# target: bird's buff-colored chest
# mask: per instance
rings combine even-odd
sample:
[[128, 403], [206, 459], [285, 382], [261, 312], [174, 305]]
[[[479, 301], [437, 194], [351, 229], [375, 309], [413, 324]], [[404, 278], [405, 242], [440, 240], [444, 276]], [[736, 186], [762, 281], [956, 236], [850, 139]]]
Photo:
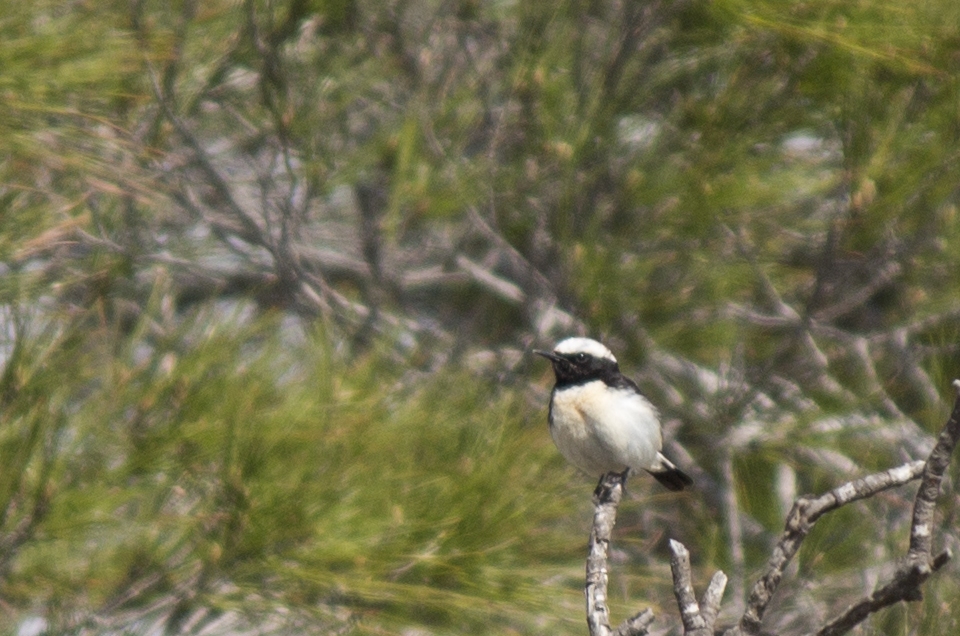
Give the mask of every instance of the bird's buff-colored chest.
[[628, 467], [636, 469], [647, 469], [654, 466], [662, 444], [659, 419], [656, 410], [644, 397], [629, 389], [612, 389], [600, 380], [558, 389], [553, 393], [550, 414], [550, 430], [552, 438], [563, 456], [572, 464], [588, 474], [596, 476], [612, 471], [621, 471]]

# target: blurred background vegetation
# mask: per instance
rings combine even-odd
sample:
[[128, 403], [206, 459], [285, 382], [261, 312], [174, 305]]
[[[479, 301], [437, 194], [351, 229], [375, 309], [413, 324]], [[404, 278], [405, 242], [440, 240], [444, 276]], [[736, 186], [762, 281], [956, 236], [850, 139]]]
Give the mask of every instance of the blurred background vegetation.
[[[665, 414], [671, 455], [696, 478], [697, 489], [678, 497], [637, 478], [618, 523], [611, 585], [613, 620], [651, 605], [661, 631], [676, 623], [665, 547], [670, 536], [690, 546], [698, 586], [718, 567], [730, 574], [723, 616], [730, 621], [767, 558], [794, 497], [926, 455], [946, 414], [960, 343], [960, 6], [954, 1], [751, 0], [535, 3], [467, 0], [0, 1], [0, 634], [133, 633], [583, 634], [582, 575], [594, 478], [575, 474], [553, 449], [544, 424], [551, 372], [528, 351], [576, 333], [602, 338]], [[810, 631], [886, 577], [906, 544], [913, 488], [845, 508], [817, 524], [766, 621], [777, 634]], [[928, 585], [925, 601], [879, 613], [861, 629], [862, 634], [960, 634], [958, 567], [952, 564]], [[936, 542], [957, 552], [957, 495], [947, 484]]]

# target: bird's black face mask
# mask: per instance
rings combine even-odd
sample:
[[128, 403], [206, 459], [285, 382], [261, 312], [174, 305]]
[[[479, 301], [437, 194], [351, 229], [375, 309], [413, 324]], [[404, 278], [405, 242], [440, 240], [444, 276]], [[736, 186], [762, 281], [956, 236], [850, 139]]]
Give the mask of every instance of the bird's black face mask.
[[606, 375], [619, 370], [616, 362], [595, 357], [585, 353], [561, 354], [538, 350], [533, 351], [550, 360], [553, 367], [558, 385], [574, 384], [596, 379], [602, 379]]

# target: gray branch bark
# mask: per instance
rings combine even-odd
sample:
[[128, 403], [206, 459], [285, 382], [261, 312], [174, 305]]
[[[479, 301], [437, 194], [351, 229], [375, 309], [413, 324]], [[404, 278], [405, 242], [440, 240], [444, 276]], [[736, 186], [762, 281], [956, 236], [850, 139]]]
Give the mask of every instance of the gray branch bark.
[[[767, 569], [753, 587], [739, 623], [723, 632], [724, 636], [759, 635], [766, 609], [776, 593], [786, 568], [819, 518], [843, 506], [919, 479], [921, 483], [915, 499], [908, 552], [890, 580], [815, 631], [815, 636], [837, 636], [847, 633], [873, 613], [901, 601], [914, 601], [922, 599], [922, 584], [952, 558], [949, 548], [933, 556], [933, 520], [943, 478], [960, 437], [960, 380], [953, 381], [957, 396], [951, 415], [926, 461], [914, 461], [846, 483], [819, 496], [804, 496], [797, 500], [788, 516], [784, 530], [768, 563]], [[603, 477], [594, 495], [595, 512], [587, 562], [585, 587], [587, 620], [591, 636], [633, 636], [646, 634], [654, 614], [648, 609], [627, 620], [615, 631], [611, 629], [607, 599], [607, 557], [618, 505], [622, 497], [626, 476], [610, 472]], [[674, 589], [685, 636], [708, 636], [713, 633], [727, 579], [723, 572], [716, 572], [699, 603], [694, 595], [689, 552], [683, 544], [671, 539], [670, 544]]]
[[785, 568], [796, 554], [804, 540], [818, 519], [825, 514], [853, 501], [866, 498], [893, 487], [899, 486], [918, 478], [923, 470], [924, 462], [916, 461], [844, 484], [818, 497], [801, 497], [795, 504], [787, 519], [786, 526], [768, 564], [767, 570], [754, 586], [749, 596], [746, 609], [740, 622], [739, 633], [748, 634], [759, 634], [763, 616], [779, 585]]
[[607, 605], [607, 584], [608, 580], [607, 557], [618, 506], [622, 497], [626, 478], [625, 474], [609, 473], [602, 478], [594, 496], [595, 511], [586, 566], [586, 583], [585, 588], [587, 620], [590, 636], [643, 636], [653, 619], [653, 613], [648, 609], [633, 616], [620, 625], [614, 633], [610, 626], [609, 609]]
[[671, 562], [674, 584], [674, 592], [680, 611], [685, 636], [711, 636], [727, 580], [726, 575], [722, 572], [715, 573], [700, 603], [696, 600], [693, 588], [689, 552], [683, 544], [671, 539], [670, 544], [672, 555]]
[[960, 380], [953, 380], [953, 386], [958, 394], [951, 414], [932, 452], [922, 467], [922, 479], [915, 501], [908, 554], [889, 582], [855, 604], [817, 631], [816, 636], [836, 636], [846, 633], [873, 613], [901, 601], [916, 601], [922, 599], [922, 586], [927, 579], [946, 564], [953, 557], [949, 548], [932, 557], [933, 518], [942, 480], [960, 436]]

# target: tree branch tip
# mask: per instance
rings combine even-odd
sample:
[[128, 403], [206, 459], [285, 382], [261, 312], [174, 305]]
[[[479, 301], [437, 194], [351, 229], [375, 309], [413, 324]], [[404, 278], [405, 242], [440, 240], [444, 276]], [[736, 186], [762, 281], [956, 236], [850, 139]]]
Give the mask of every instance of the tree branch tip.
[[654, 619], [654, 615], [651, 609], [648, 608], [625, 620], [616, 630], [613, 636], [641, 636], [647, 633], [647, 629]]
[[683, 555], [688, 553], [688, 551], [684, 545], [680, 542], [673, 539], [670, 539], [669, 541], [671, 552], [678, 556]]
[[725, 586], [728, 580], [727, 575], [723, 571], [719, 570], [714, 573], [711, 579], [710, 586], [716, 585], [717, 586]]

